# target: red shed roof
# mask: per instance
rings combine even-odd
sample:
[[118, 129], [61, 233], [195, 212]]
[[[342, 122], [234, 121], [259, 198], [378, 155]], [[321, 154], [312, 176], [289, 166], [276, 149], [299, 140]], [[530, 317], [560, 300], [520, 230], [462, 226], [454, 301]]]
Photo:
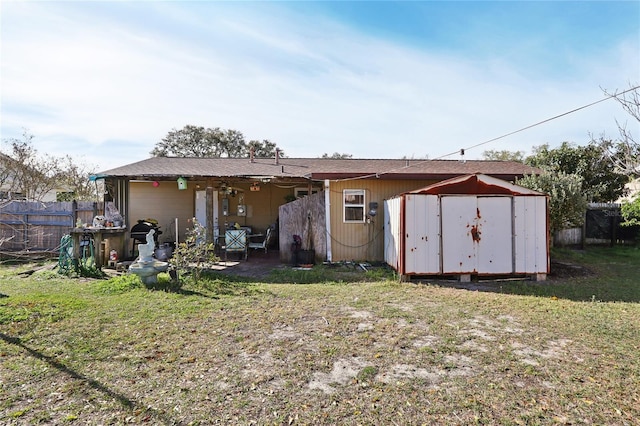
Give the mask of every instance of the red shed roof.
[[413, 191], [407, 192], [407, 194], [457, 195], [516, 195], [539, 196], [545, 196], [543, 193], [513, 184], [503, 180], [482, 174], [472, 174], [453, 178]]

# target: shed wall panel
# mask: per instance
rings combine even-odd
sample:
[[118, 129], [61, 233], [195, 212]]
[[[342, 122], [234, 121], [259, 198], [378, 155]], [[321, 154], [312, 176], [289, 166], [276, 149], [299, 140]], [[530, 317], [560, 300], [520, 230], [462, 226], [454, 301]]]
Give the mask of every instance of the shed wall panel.
[[417, 195], [407, 194], [405, 200], [405, 220], [406, 225], [404, 233], [404, 253], [405, 261], [403, 274], [435, 274], [440, 273], [440, 218], [439, 197], [434, 195]]
[[514, 225], [515, 273], [548, 273], [547, 225], [546, 206], [546, 197], [516, 197], [514, 200]]

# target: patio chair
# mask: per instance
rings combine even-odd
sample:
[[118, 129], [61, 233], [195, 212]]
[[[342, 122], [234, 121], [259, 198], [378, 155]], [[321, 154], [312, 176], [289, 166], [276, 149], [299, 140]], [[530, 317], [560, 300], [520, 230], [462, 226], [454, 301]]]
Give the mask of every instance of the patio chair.
[[[272, 238], [272, 234], [273, 234], [271, 227], [267, 227], [263, 240], [258, 242], [256, 241], [249, 241], [248, 246], [248, 248], [252, 249], [256, 249], [263, 250], [267, 253], [267, 250]], [[256, 237], [253, 238], [257, 238], [257, 235]]]
[[228, 253], [239, 253], [244, 256], [245, 261], [247, 258], [247, 244], [246, 231], [242, 229], [238, 230], [227, 230], [225, 233], [225, 244], [223, 248], [225, 252], [225, 263], [227, 260]]

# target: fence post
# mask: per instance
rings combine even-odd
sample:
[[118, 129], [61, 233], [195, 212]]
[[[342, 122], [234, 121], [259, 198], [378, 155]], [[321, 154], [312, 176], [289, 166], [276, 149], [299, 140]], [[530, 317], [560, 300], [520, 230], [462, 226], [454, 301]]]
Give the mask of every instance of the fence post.
[[587, 210], [585, 210], [585, 215], [582, 226], [581, 239], [581, 249], [584, 250], [585, 250], [586, 244], [586, 235], [587, 225], [586, 227], [587, 219]]
[[27, 250], [28, 243], [29, 239], [29, 217], [28, 213], [24, 213], [23, 216], [23, 242], [24, 246], [23, 250]]
[[78, 217], [77, 212], [78, 209], [77, 202], [75, 199], [72, 202], [72, 227], [75, 227], [75, 225], [77, 222]]

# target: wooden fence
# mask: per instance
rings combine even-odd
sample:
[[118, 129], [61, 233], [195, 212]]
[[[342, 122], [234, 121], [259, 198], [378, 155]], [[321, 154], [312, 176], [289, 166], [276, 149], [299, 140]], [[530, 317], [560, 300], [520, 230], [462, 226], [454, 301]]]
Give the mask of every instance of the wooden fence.
[[640, 227], [636, 226], [621, 226], [622, 219], [619, 204], [590, 203], [586, 211], [584, 225], [580, 228], [574, 228], [558, 231], [554, 237], [554, 244], [560, 246], [610, 245], [621, 244], [632, 244], [637, 243], [640, 235]]
[[291, 248], [291, 243], [293, 243], [293, 235], [299, 235], [302, 241], [302, 245], [301, 249], [306, 251], [315, 250], [315, 262], [321, 262], [326, 259], [326, 238], [324, 193], [321, 192], [307, 196], [286, 204], [279, 207], [279, 236], [280, 260], [284, 263], [288, 263], [292, 261], [293, 254]]
[[84, 201], [80, 202], [42, 202], [9, 201], [0, 203], [0, 252], [4, 253], [33, 252], [58, 252], [61, 238], [73, 228], [78, 218], [84, 223], [91, 224], [95, 215], [102, 214], [102, 203]]

